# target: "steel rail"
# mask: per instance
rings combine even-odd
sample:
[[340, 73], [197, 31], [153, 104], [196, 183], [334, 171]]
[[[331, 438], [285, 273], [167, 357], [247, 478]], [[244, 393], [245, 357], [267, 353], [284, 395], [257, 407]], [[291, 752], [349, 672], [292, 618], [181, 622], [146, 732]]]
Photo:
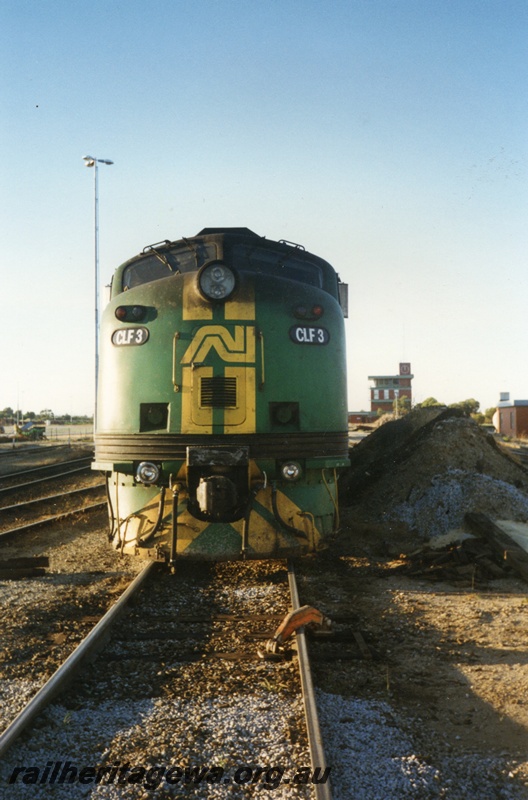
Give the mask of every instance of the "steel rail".
[[93, 655], [104, 642], [104, 638], [110, 628], [119, 618], [123, 612], [127, 602], [140, 588], [151, 573], [157, 562], [149, 561], [110, 609], [105, 614], [90, 632], [4, 731], [0, 736], [0, 756], [4, 754], [34, 719], [64, 688], [67, 682], [73, 677], [75, 672], [86, 658]]
[[7, 529], [9, 530], [0, 531], [0, 538], [21, 533], [43, 525], [58, 521], [67, 517], [72, 516], [78, 513], [95, 510], [103, 507], [107, 507], [107, 500], [87, 505], [66, 512], [15, 528]]
[[21, 484], [4, 487], [0, 487], [0, 494], [13, 493], [17, 491], [40, 483], [52, 481], [58, 478], [71, 476], [79, 472], [83, 472], [89, 469], [89, 463], [87, 466], [75, 468], [66, 472], [50, 475]]
[[[308, 654], [305, 632], [301, 628], [296, 634], [296, 640], [303, 698], [308, 737], [312, 772], [319, 768], [323, 773], [327, 766], [319, 723], [316, 700]], [[300, 608], [300, 604], [293, 561], [288, 560], [288, 580], [292, 602], [293, 610]], [[316, 800], [332, 800], [332, 793], [330, 780], [323, 784], [314, 784]]]
[[0, 512], [17, 510], [18, 511], [22, 511], [29, 506], [74, 495], [79, 494], [88, 493], [97, 489], [105, 488], [105, 483], [100, 483], [89, 486], [76, 489], [70, 491], [34, 499], [8, 506], [0, 506]]
[[16, 472], [0, 475], [0, 481], [20, 476], [37, 472], [41, 472], [55, 468], [59, 468], [81, 463], [82, 462], [90, 462], [93, 456], [89, 455], [82, 458], [65, 461], [60, 461], [53, 464], [49, 464], [24, 470], [20, 470]]
[[[0, 451], [3, 457], [16, 459], [28, 453], [34, 453], [40, 451], [57, 452], [62, 450], [66, 450], [71, 453], [72, 446], [64, 443], [60, 444], [52, 444], [48, 441], [38, 445], [38, 440], [31, 444], [25, 441], [21, 443], [20, 439], [14, 448], [12, 441], [13, 437], [12, 434], [2, 434], [0, 438], [7, 438], [9, 442], [0, 443]], [[88, 451], [91, 448], [87, 446]]]

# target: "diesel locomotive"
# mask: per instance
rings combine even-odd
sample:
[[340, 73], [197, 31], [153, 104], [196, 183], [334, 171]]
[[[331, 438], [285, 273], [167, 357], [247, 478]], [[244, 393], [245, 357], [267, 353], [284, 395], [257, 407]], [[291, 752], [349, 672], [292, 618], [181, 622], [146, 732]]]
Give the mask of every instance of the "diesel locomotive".
[[338, 516], [337, 476], [348, 463], [348, 450], [344, 324], [347, 290], [330, 264], [294, 243], [264, 239], [246, 228], [203, 229], [197, 236], [152, 244], [115, 270], [110, 301], [101, 319], [97, 413], [93, 469], [106, 472], [110, 538], [120, 551], [174, 563], [177, 559], [220, 560], [298, 556], [322, 549], [336, 528]]

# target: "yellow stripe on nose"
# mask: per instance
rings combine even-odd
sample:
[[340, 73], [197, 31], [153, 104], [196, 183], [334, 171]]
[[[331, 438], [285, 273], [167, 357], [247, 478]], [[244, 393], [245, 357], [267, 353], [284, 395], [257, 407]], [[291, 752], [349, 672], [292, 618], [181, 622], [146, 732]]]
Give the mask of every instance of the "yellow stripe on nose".
[[255, 305], [254, 286], [247, 284], [239, 287], [237, 292], [236, 299], [230, 300], [225, 303], [225, 320], [255, 320]]

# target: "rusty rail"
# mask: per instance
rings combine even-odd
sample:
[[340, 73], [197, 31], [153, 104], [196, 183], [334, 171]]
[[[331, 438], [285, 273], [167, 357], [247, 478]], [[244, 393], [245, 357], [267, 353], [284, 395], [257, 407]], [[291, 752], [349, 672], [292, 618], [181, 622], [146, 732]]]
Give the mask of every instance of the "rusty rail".
[[[319, 724], [316, 700], [308, 654], [305, 632], [301, 628], [296, 634], [296, 638], [304, 706], [308, 737], [312, 771], [318, 768], [324, 773], [327, 766], [322, 737]], [[295, 573], [293, 562], [288, 561], [288, 578], [293, 610], [299, 609], [300, 605]], [[323, 783], [314, 785], [316, 800], [332, 800], [332, 794], [330, 782]]]
[[106, 634], [121, 616], [129, 599], [136, 594], [150, 574], [157, 562], [149, 561], [124, 592], [84, 639], [17, 716], [0, 736], [0, 756], [6, 752], [34, 719], [65, 687], [85, 659], [93, 655], [104, 642]]

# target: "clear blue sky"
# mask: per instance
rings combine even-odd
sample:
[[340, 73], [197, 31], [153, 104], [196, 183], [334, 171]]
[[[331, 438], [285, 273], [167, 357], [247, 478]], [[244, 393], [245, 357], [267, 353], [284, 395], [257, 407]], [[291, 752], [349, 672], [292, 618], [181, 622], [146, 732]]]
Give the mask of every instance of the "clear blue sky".
[[484, 408], [495, 404], [502, 390], [519, 399], [528, 398], [527, 349], [528, 139], [528, 3], [524, 0], [177, 0], [2, 0], [0, 7], [0, 98], [2, 110], [0, 174], [2, 265], [1, 294], [0, 407], [21, 405], [22, 410], [91, 413], [93, 402], [93, 171], [85, 168], [81, 156], [89, 154], [116, 162], [100, 168], [100, 252], [102, 283], [108, 283], [114, 268], [152, 242], [192, 235], [207, 225], [247, 226], [259, 234], [298, 242], [331, 262], [350, 285], [350, 318], [348, 322], [349, 409], [368, 408], [368, 374], [391, 374], [403, 359], [412, 363], [416, 402], [432, 395], [446, 404], [474, 396]]

